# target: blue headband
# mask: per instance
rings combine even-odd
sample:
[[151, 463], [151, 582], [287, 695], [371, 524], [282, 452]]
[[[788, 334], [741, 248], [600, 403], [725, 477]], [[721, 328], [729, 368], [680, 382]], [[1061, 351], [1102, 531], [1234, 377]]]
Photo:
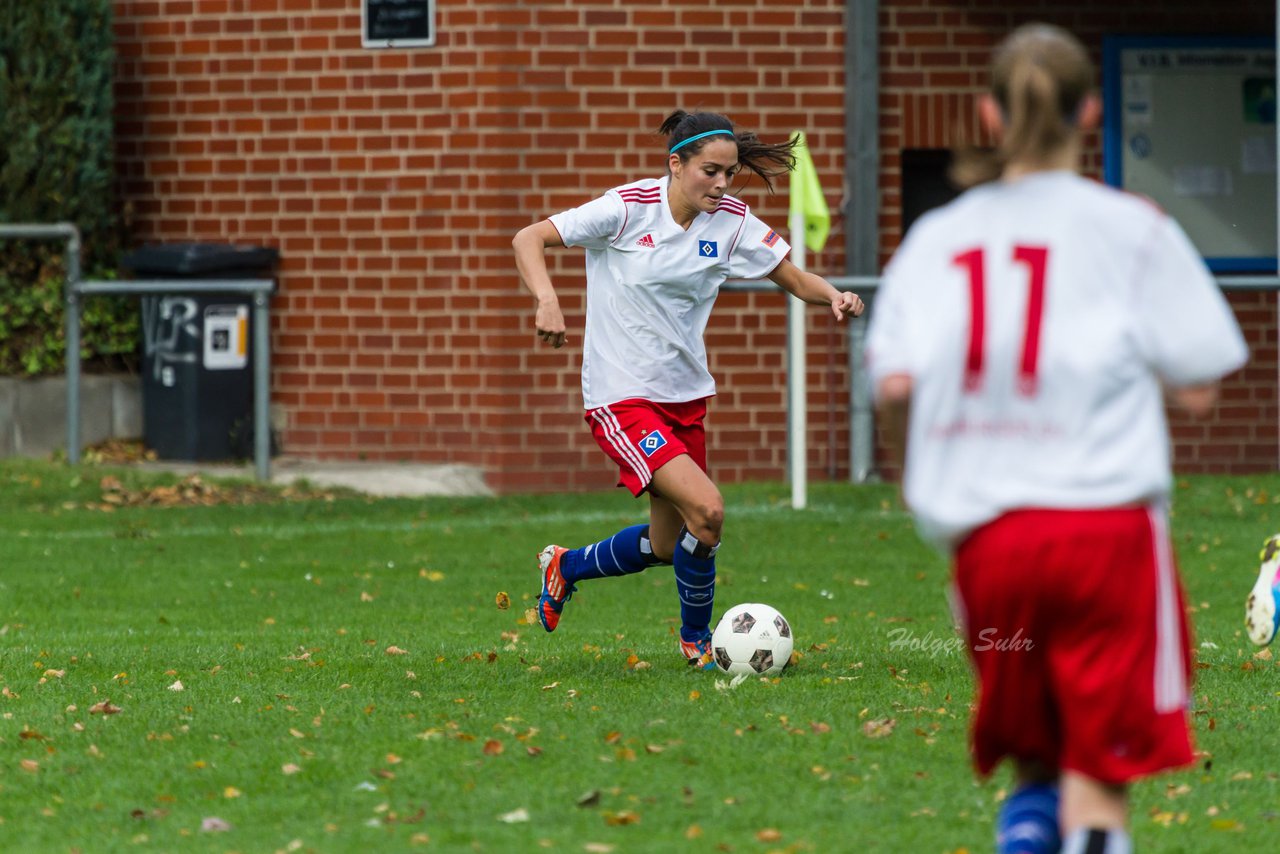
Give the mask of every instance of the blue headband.
[[690, 137], [678, 143], [669, 149], [669, 154], [673, 153], [685, 145], [700, 139], [713, 135], [721, 134], [734, 135], [733, 130], [723, 129], [717, 129], [698, 134]]

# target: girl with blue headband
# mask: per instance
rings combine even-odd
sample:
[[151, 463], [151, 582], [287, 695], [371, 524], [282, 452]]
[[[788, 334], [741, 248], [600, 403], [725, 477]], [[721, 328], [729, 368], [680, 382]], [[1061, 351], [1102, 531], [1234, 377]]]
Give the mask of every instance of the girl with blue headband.
[[545, 631], [555, 631], [565, 605], [581, 581], [636, 573], [658, 564], [673, 565], [681, 618], [678, 648], [691, 666], [714, 669], [710, 638], [718, 551], [724, 514], [723, 498], [707, 473], [704, 421], [707, 400], [716, 393], [702, 338], [718, 289], [728, 278], [766, 278], [806, 302], [828, 306], [836, 321], [863, 313], [863, 301], [787, 261], [788, 243], [727, 191], [742, 168], [757, 174], [771, 190], [771, 179], [794, 168], [793, 141], [766, 145], [752, 133], [736, 131], [722, 114], [675, 111], [658, 130], [666, 139], [667, 175], [615, 187], [593, 201], [524, 228], [512, 240], [519, 276], [536, 300], [536, 336], [557, 349], [567, 343], [566, 326], [545, 262], [547, 246], [582, 246], [586, 253], [587, 300], [582, 375], [585, 418], [599, 446], [619, 468], [619, 482], [637, 496], [649, 494], [649, 523], [630, 526], [597, 543], [573, 549], [548, 544], [538, 556], [541, 590], [537, 612]]

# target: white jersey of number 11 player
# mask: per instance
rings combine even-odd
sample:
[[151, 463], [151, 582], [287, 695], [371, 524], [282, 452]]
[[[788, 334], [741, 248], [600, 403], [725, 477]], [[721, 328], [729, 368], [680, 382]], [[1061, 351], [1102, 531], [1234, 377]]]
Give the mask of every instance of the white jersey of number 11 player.
[[923, 534], [947, 549], [974, 528], [1016, 508], [1093, 508], [1162, 502], [1171, 487], [1170, 454], [1161, 385], [1182, 386], [1213, 381], [1244, 364], [1248, 353], [1233, 314], [1197, 252], [1176, 222], [1148, 202], [1062, 170], [979, 186], [916, 223], [887, 268], [873, 307], [866, 353], [873, 384], [894, 373], [913, 377], [904, 496], [917, 517]]

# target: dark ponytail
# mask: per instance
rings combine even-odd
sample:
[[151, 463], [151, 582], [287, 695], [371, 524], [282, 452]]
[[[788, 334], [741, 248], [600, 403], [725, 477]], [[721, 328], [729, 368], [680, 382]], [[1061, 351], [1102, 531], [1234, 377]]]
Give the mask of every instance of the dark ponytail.
[[[731, 121], [723, 115], [704, 112], [692, 113], [677, 109], [663, 121], [657, 132], [667, 138], [667, 151], [675, 154], [685, 163], [709, 142], [721, 135], [715, 131], [729, 131], [738, 145], [738, 162], [744, 167], [762, 178], [769, 190], [773, 190], [771, 179], [792, 170], [795, 164], [794, 148], [798, 145], [798, 139], [790, 139], [786, 142], [773, 144], [763, 143], [754, 132], [735, 130]], [[711, 131], [711, 135], [695, 138]]]

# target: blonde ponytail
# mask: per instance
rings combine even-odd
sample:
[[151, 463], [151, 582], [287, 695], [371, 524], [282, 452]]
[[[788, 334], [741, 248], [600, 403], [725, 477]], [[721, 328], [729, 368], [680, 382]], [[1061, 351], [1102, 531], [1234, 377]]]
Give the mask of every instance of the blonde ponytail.
[[997, 178], [1012, 162], [1034, 167], [1046, 162], [1072, 138], [1080, 105], [1093, 87], [1093, 70], [1087, 52], [1075, 37], [1060, 28], [1045, 24], [1030, 24], [1019, 28], [1005, 40], [997, 50], [993, 61], [991, 91], [1003, 114], [1005, 130], [998, 149], [993, 153], [967, 147], [956, 151], [951, 172], [952, 180], [960, 186], [967, 187]]

